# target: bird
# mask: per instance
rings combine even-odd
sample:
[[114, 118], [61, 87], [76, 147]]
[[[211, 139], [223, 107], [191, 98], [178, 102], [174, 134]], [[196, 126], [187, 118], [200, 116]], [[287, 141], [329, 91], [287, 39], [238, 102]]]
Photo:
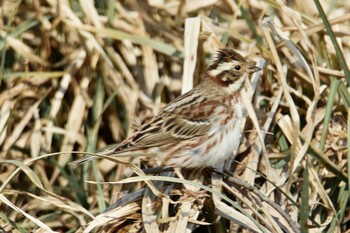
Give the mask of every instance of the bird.
[[[243, 116], [244, 106], [242, 102], [240, 92], [248, 75], [261, 70], [253, 61], [249, 61], [233, 49], [227, 48], [220, 48], [216, 52], [207, 67], [200, 83], [188, 92], [174, 99], [168, 104], [155, 116], [149, 121], [140, 126], [137, 130], [118, 145], [109, 149], [101, 154], [105, 156], [114, 156], [128, 152], [134, 152], [157, 153], [157, 159], [162, 166], [176, 167], [190, 169], [198, 169], [215, 166], [223, 163], [233, 155], [233, 151], [239, 146], [241, 134], [241, 127]], [[88, 160], [83, 158], [80, 162]]]

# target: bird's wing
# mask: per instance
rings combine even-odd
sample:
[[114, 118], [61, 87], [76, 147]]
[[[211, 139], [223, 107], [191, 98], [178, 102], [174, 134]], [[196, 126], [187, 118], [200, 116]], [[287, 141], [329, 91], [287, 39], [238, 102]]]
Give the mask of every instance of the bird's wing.
[[139, 150], [162, 146], [167, 144], [174, 143], [184, 140], [189, 140], [193, 138], [211, 134], [211, 126], [216, 117], [220, 117], [211, 109], [223, 104], [210, 101], [209, 105], [205, 103], [197, 105], [195, 109], [188, 108], [185, 112], [179, 109], [177, 109], [170, 112], [163, 111], [149, 122], [143, 125], [133, 134], [113, 150], [113, 153], [121, 153], [123, 152]]

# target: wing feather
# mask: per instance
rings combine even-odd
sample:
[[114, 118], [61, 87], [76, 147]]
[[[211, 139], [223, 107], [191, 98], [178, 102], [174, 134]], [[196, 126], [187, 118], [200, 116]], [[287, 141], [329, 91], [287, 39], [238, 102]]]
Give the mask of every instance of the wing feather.
[[197, 104], [195, 109], [190, 107], [187, 108], [163, 110], [149, 122], [143, 125], [133, 134], [122, 143], [116, 147], [113, 153], [119, 153], [144, 149], [162, 146], [173, 143], [179, 142], [183, 140], [188, 140], [213, 133], [211, 129], [212, 124], [216, 117], [221, 117], [214, 113], [212, 109], [222, 105], [226, 111], [231, 111], [219, 101], [210, 100]]

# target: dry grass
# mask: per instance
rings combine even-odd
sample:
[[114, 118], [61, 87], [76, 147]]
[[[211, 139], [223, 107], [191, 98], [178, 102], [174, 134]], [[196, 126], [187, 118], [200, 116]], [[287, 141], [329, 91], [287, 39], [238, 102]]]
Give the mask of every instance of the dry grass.
[[[180, 1], [176, 0], [120, 1], [24, 1], [4, 0], [0, 12], [0, 146], [1, 150], [0, 179], [0, 232], [90, 232], [192, 232], [346, 232], [350, 226], [348, 140], [350, 133], [350, 99], [349, 90], [350, 76], [346, 63], [350, 58], [350, 1], [322, 1], [324, 16], [317, 1], [287, 1], [289, 5], [273, 0], [257, 1], [205, 0]], [[141, 169], [153, 165], [153, 159], [128, 158], [100, 159], [75, 168], [69, 163], [85, 155], [77, 152], [94, 153], [122, 140], [137, 126], [159, 111], [164, 104], [199, 82], [208, 57], [219, 46], [227, 46], [235, 49], [257, 61], [264, 69], [262, 73], [254, 75], [244, 92], [247, 111], [242, 142], [235, 159], [225, 165], [230, 175], [226, 177], [214, 174], [209, 178], [190, 171], [163, 171], [145, 175]]]

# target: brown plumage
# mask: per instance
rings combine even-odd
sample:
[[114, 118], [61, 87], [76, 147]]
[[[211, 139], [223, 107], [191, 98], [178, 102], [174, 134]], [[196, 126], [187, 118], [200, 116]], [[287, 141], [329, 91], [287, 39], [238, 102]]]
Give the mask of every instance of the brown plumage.
[[[223, 162], [232, 155], [234, 149], [238, 147], [241, 133], [240, 130], [243, 108], [240, 97], [240, 90], [243, 86], [246, 75], [261, 70], [253, 63], [248, 61], [232, 49], [224, 48], [218, 50], [215, 56], [209, 65], [205, 73], [201, 83], [188, 92], [180, 96], [172, 101], [160, 111], [158, 115], [140, 127], [130, 136], [119, 145], [104, 152], [105, 155], [116, 155], [127, 152], [139, 151], [150, 152], [155, 152], [159, 154], [158, 159], [163, 165], [170, 166], [192, 168], [212, 166]], [[85, 158], [81, 161], [90, 160], [90, 158]]]

